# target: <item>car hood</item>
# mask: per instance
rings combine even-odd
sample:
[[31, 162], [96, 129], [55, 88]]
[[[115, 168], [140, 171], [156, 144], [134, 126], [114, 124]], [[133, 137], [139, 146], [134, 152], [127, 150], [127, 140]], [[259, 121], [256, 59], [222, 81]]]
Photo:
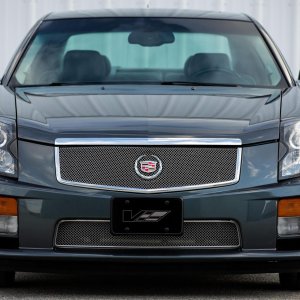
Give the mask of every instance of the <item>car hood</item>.
[[279, 90], [241, 88], [179, 87], [164, 87], [108, 86], [104, 87], [94, 86], [65, 86], [63, 87], [46, 87], [20, 88], [16, 89], [16, 96], [18, 135], [21, 139], [50, 144], [54, 144], [56, 138], [141, 137], [175, 137], [220, 138], [241, 138], [243, 145], [279, 139], [279, 129], [281, 94]]

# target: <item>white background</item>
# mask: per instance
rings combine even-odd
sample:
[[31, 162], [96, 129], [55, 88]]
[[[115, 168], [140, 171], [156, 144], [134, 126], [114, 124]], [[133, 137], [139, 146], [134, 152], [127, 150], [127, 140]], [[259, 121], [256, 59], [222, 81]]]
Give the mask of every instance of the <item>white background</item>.
[[258, 20], [267, 30], [271, 35], [283, 53], [296, 78], [300, 67], [300, 0], [0, 0], [0, 77], [2, 76], [6, 67], [16, 48], [30, 28], [39, 18], [48, 13], [54, 11], [61, 11], [81, 9], [90, 9], [136, 7], [146, 7], [148, 4], [150, 7], [161, 8], [171, 7], [180, 8], [195, 8], [203, 10], [213, 10], [235, 12], [242, 12], [250, 15]]

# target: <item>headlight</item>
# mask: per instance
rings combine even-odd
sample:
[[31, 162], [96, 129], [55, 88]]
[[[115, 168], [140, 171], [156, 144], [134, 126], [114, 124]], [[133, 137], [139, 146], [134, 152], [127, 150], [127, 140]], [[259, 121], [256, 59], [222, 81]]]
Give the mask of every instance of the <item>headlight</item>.
[[9, 119], [0, 118], [0, 175], [11, 176], [16, 176], [17, 174], [17, 162], [16, 158], [12, 152], [11, 152], [10, 148], [12, 144], [16, 139], [16, 126], [14, 121]]
[[281, 130], [281, 145], [285, 145], [285, 153], [279, 164], [280, 179], [287, 179], [285, 178], [300, 176], [300, 121], [294, 122], [285, 123]]

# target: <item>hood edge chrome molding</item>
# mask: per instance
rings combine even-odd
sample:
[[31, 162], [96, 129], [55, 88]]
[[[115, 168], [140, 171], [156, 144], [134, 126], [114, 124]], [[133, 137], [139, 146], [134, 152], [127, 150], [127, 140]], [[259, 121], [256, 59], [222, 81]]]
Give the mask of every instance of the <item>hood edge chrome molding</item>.
[[184, 137], [180, 138], [58, 138], [54, 141], [56, 146], [70, 146], [74, 145], [79, 146], [90, 146], [111, 145], [144, 146], [154, 145], [159, 146], [207, 146], [205, 145], [214, 146], [238, 146], [242, 145], [241, 139], [235, 138], [197, 138]]

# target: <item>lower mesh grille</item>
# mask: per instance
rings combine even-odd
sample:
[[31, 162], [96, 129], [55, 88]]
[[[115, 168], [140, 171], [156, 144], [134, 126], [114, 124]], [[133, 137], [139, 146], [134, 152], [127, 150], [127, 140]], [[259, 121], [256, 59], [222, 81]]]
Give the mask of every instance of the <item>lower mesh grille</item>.
[[232, 221], [184, 221], [184, 233], [180, 236], [146, 235], [131, 235], [115, 236], [110, 233], [110, 221], [67, 220], [59, 223], [56, 231], [55, 242], [55, 246], [59, 248], [179, 248], [216, 248], [220, 249], [227, 248], [238, 248], [240, 245], [240, 237], [238, 225]]

